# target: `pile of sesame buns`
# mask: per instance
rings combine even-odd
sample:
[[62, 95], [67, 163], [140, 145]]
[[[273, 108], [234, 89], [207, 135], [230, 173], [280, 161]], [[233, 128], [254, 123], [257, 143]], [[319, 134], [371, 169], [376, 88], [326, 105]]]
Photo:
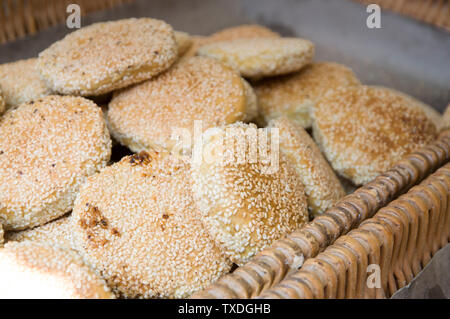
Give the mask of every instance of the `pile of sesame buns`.
[[185, 298], [205, 288], [238, 265], [243, 265], [262, 250], [325, 212], [346, 195], [342, 181], [354, 188], [373, 179], [407, 154], [434, 140], [442, 128], [449, 127], [449, 109], [444, 118], [431, 107], [403, 93], [388, 88], [363, 85], [350, 68], [334, 62], [314, 61], [315, 46], [310, 40], [283, 36], [263, 26], [243, 25], [225, 29], [208, 36], [191, 35], [174, 29], [166, 22], [150, 18], [133, 18], [93, 24], [74, 31], [32, 58], [0, 65], [0, 265], [0, 298]]

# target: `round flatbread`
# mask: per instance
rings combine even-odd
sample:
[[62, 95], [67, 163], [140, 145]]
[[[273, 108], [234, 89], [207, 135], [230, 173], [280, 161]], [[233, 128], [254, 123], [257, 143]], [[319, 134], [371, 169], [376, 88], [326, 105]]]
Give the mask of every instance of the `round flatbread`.
[[218, 61], [204, 57], [194, 57], [179, 63], [163, 74], [154, 79], [122, 91], [116, 95], [110, 103], [107, 117], [108, 121], [108, 126], [113, 137], [122, 144], [137, 152], [156, 146], [172, 150], [177, 144], [176, 135], [187, 131], [187, 138], [191, 140], [194, 136], [194, 124], [197, 120], [203, 131], [211, 127], [235, 122], [246, 118], [247, 104], [244, 84], [241, 77], [227, 66]]
[[230, 65], [244, 77], [255, 80], [261, 78], [285, 74], [298, 71], [311, 62], [314, 55], [314, 44], [307, 40], [296, 38], [249, 38], [218, 42], [202, 46], [198, 51], [199, 55], [206, 56], [217, 59]]
[[106, 168], [100, 173], [89, 178], [83, 186], [77, 199], [72, 216], [72, 235], [74, 247], [106, 279], [108, 283], [119, 295], [129, 298], [184, 298], [205, 287], [230, 270], [231, 264], [215, 244], [200, 222], [191, 191], [190, 165], [164, 151], [151, 150], [123, 158], [120, 162]]
[[71, 210], [79, 188], [87, 176], [92, 175], [108, 163], [111, 153], [111, 140], [100, 108], [90, 101], [81, 97], [63, 96], [48, 96], [36, 101], [23, 104], [16, 109], [9, 110], [0, 120], [0, 181], [0, 219], [7, 230], [20, 230], [44, 224], [63, 215]]
[[410, 99], [392, 90], [379, 87], [358, 86], [338, 89], [327, 93], [314, 108], [313, 117], [313, 131], [315, 139], [334, 170], [357, 185], [363, 184], [371, 180], [388, 169], [404, 156], [426, 145], [435, 139], [437, 134], [437, 128], [433, 121], [421, 107]]
[[173, 30], [170, 25], [160, 20], [145, 18], [137, 19], [133, 18], [115, 21], [96, 23], [71, 33], [39, 54], [38, 69], [47, 86], [57, 93], [87, 96], [102, 94], [144, 81], [156, 75], [169, 68], [176, 61], [178, 54], [178, 50]]
[[224, 250], [234, 263], [242, 265], [254, 255], [278, 239], [296, 229], [308, 220], [307, 206], [303, 185], [294, 167], [278, 149], [278, 142], [276, 136], [270, 136], [265, 129], [258, 129], [252, 124], [235, 123], [221, 128], [210, 129], [203, 135], [203, 156], [193, 160], [192, 168], [194, 197], [201, 212], [202, 222], [215, 240]]

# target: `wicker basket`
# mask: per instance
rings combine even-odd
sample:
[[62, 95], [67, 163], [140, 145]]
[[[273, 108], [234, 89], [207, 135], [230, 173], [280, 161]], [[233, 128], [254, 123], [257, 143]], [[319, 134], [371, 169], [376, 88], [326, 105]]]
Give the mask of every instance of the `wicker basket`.
[[93, 12], [110, 8], [133, 0], [0, 0], [0, 43], [5, 43], [48, 28], [54, 25], [59, 24], [64, 22], [66, 18], [66, 7], [70, 4], [76, 4], [80, 5], [81, 13], [83, 15], [87, 13]]
[[[265, 298], [340, 298], [389, 297], [398, 289], [406, 285], [429, 261], [436, 251], [448, 243], [450, 234], [450, 163], [450, 129], [431, 145], [408, 156], [388, 171], [344, 198], [323, 215], [318, 217], [297, 231], [276, 242], [269, 248], [256, 255], [250, 262], [222, 278], [208, 288], [194, 295], [193, 298], [254, 298], [259, 296]], [[378, 289], [368, 289], [366, 284], [368, 272], [366, 267], [371, 264], [379, 265], [382, 273], [382, 286]], [[441, 168], [418, 186], [413, 187], [439, 168]], [[298, 270], [298, 261], [305, 260], [302, 266]]]

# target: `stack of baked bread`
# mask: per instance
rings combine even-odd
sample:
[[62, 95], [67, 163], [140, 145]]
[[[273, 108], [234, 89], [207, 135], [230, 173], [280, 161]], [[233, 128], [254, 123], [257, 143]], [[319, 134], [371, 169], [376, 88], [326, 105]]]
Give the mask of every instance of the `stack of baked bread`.
[[[314, 62], [314, 44], [309, 40], [284, 37], [262, 26], [246, 25], [229, 28], [205, 37], [193, 36], [172, 29], [170, 25], [160, 20], [141, 18], [94, 24], [71, 33], [39, 54], [37, 58], [0, 65], [0, 222], [0, 245], [6, 242], [0, 250], [0, 297], [151, 298], [177, 298], [189, 296], [243, 263], [276, 240], [300, 227], [335, 204], [346, 193], [341, 182], [355, 186], [368, 182], [408, 153], [434, 140], [444, 123], [439, 113], [414, 98], [387, 88], [362, 85], [350, 68], [333, 62]], [[114, 161], [116, 149], [129, 148], [129, 154]]]

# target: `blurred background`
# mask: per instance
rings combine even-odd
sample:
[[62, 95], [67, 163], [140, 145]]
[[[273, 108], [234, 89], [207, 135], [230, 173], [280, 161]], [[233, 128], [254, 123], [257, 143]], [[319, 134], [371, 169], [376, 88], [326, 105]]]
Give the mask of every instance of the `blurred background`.
[[[365, 83], [389, 86], [408, 93], [442, 111], [450, 100], [450, 0], [392, 0], [370, 1], [328, 0], [194, 0], [187, 1], [163, 0], [0, 0], [0, 63], [36, 56], [41, 51], [73, 30], [64, 25], [68, 15], [66, 8], [69, 3], [79, 4], [81, 9], [81, 27], [94, 22], [132, 17], [148, 16], [165, 20], [178, 30], [200, 35], [207, 35], [225, 27], [248, 23], [258, 23], [273, 29], [285, 36], [305, 37], [315, 42], [317, 50], [316, 60], [329, 60], [343, 63], [353, 68], [359, 78]], [[369, 29], [365, 23], [370, 13], [366, 12], [368, 2], [381, 5], [381, 28]]]

